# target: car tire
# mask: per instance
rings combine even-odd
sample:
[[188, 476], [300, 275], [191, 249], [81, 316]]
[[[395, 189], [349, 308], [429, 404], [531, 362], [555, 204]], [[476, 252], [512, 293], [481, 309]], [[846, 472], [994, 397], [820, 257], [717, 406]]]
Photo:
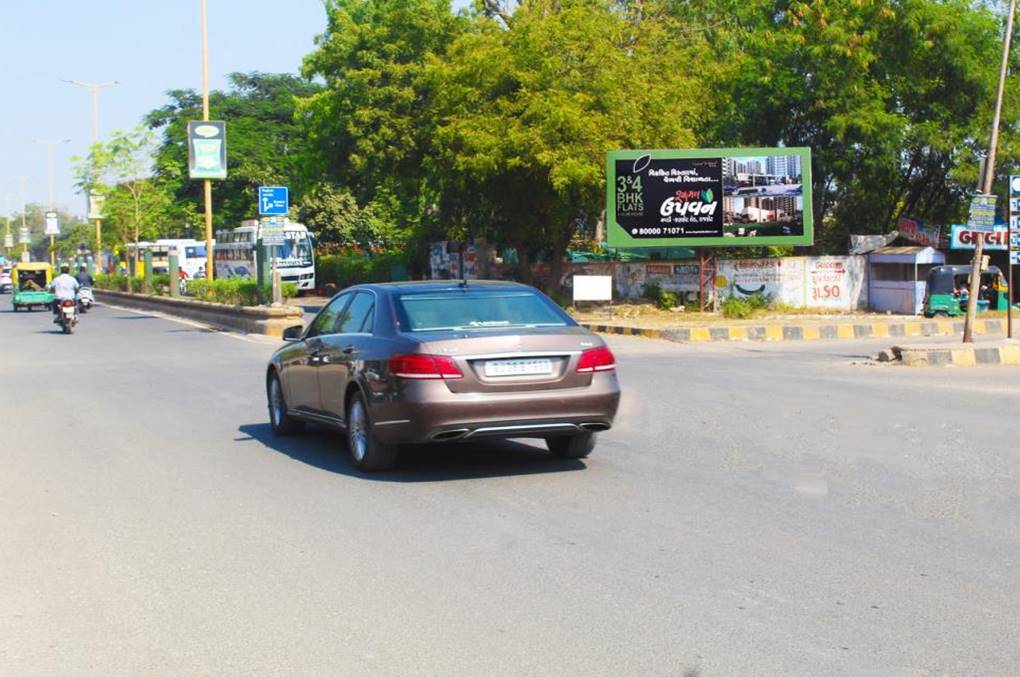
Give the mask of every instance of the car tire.
[[270, 421], [273, 432], [278, 435], [289, 435], [302, 432], [305, 427], [305, 422], [294, 418], [289, 415], [281, 383], [278, 375], [274, 370], [267, 383], [267, 399]]
[[594, 449], [596, 442], [594, 433], [590, 432], [582, 432], [575, 435], [551, 437], [546, 439], [546, 443], [548, 448], [551, 453], [562, 458], [578, 459], [587, 457]]
[[351, 457], [356, 467], [362, 471], [371, 472], [392, 469], [396, 464], [398, 456], [398, 446], [378, 441], [362, 394], [358, 392], [352, 396], [347, 409], [347, 442]]

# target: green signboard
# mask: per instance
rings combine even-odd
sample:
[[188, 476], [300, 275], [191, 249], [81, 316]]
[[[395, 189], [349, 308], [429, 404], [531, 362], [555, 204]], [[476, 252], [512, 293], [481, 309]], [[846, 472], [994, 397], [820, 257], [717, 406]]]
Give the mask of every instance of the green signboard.
[[611, 247], [785, 246], [813, 244], [810, 148], [726, 148], [714, 149], [610, 151], [607, 155], [607, 245]]
[[225, 129], [225, 122], [219, 121], [190, 121], [188, 125], [189, 179], [225, 179], [227, 175], [227, 163]]

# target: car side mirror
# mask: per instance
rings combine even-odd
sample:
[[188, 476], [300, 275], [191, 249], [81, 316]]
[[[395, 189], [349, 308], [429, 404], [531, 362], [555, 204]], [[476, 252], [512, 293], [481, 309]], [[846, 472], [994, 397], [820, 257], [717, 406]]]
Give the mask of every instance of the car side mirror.
[[284, 330], [282, 337], [284, 341], [296, 341], [300, 340], [304, 329], [303, 325], [294, 325]]

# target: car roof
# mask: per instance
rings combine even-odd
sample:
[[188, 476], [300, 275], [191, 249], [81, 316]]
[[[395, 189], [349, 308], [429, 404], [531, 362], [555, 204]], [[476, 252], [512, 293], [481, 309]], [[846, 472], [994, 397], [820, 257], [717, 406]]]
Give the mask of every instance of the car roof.
[[458, 280], [432, 280], [430, 281], [416, 281], [381, 283], [368, 283], [355, 286], [359, 288], [369, 288], [392, 293], [432, 293], [446, 291], [459, 291], [475, 289], [483, 289], [487, 291], [513, 290], [518, 291], [536, 291], [533, 287], [519, 283], [495, 280], [469, 280], [465, 283]]

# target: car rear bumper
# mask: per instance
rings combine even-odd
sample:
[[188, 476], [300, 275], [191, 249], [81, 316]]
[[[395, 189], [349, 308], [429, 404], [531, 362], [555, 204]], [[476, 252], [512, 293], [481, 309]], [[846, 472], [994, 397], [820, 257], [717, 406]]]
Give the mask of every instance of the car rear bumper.
[[375, 433], [384, 443], [420, 443], [488, 438], [547, 437], [588, 431], [597, 432], [611, 428], [619, 404], [620, 390], [615, 373], [594, 374], [590, 385], [576, 388], [537, 391], [494, 393], [452, 393], [442, 381], [411, 382], [404, 385], [398, 398], [381, 397], [370, 404]]

